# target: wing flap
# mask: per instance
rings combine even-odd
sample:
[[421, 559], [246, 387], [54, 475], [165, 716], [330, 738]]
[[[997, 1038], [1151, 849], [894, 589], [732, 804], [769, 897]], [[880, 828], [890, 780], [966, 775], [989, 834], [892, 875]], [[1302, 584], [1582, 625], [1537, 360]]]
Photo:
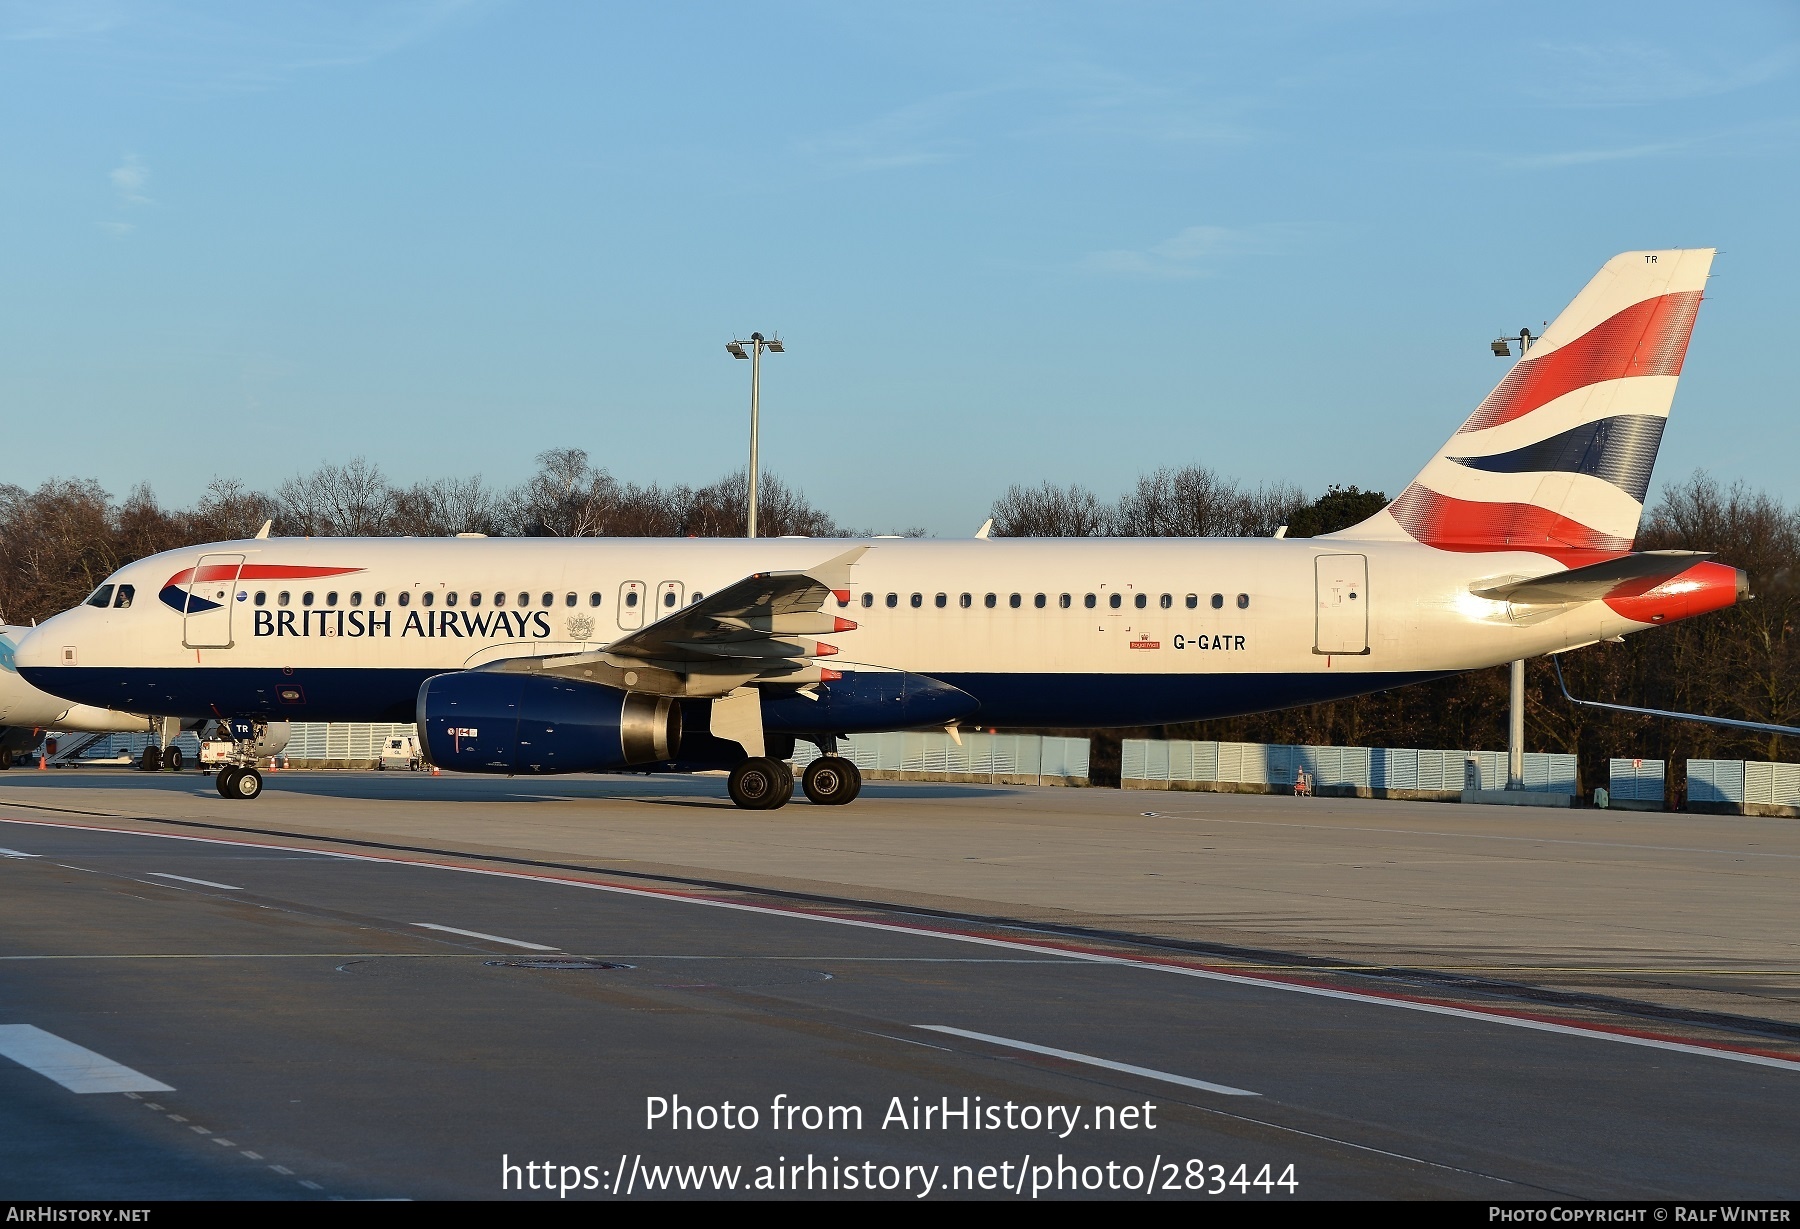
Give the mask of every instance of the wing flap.
[[837, 654], [836, 647], [813, 639], [804, 632], [854, 630], [855, 624], [824, 612], [826, 602], [834, 596], [847, 603], [851, 568], [870, 548], [862, 545], [806, 570], [755, 573], [643, 628], [628, 633], [599, 650], [561, 656], [508, 658], [479, 668], [548, 673], [654, 694], [694, 697], [725, 695], [746, 684], [760, 681], [790, 685], [813, 683], [831, 675], [816, 659]]

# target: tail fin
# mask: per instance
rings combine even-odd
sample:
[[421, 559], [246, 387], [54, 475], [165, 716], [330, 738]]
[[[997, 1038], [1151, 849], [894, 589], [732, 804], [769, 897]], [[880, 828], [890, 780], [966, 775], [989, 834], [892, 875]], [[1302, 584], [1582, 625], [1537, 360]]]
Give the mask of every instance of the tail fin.
[[1524, 550], [1551, 556], [1570, 566], [1631, 548], [1714, 249], [1626, 252], [1609, 260], [1395, 501], [1366, 522], [1329, 536], [1368, 540], [1411, 540], [1455, 552]]

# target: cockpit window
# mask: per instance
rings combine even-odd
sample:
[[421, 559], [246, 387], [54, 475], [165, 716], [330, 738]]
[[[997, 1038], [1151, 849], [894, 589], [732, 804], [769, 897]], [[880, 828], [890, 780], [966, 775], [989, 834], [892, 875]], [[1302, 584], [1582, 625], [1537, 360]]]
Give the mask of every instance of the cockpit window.
[[128, 609], [132, 606], [135, 595], [135, 586], [128, 584], [120, 584], [117, 588], [112, 608], [119, 609]]
[[87, 600], [86, 605], [103, 609], [109, 607], [112, 601], [115, 586], [111, 584], [103, 584]]

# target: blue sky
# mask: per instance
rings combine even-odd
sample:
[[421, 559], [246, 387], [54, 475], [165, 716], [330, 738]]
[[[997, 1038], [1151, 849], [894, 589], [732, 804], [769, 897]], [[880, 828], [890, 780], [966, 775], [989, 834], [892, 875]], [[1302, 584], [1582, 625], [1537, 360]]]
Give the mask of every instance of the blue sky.
[[93, 475], [117, 492], [146, 479], [167, 502], [191, 501], [216, 474], [266, 487], [322, 461], [365, 455], [398, 480], [477, 472], [502, 485], [525, 477], [542, 448], [580, 445], [622, 479], [706, 482], [743, 462], [749, 376], [722, 348], [731, 335], [778, 328], [791, 348], [764, 366], [764, 460], [848, 525], [969, 533], [1009, 482], [1080, 481], [1110, 496], [1156, 464], [1200, 462], [1239, 478], [1399, 489], [1504, 371], [1485, 342], [1553, 316], [1610, 254], [1638, 247], [1721, 247], [1656, 475], [1663, 481], [1703, 468], [1795, 500], [1800, 397], [1786, 363], [1800, 331], [1795, 295], [1800, 154], [1800, 5], [1744, 4], [846, 4], [682, 5], [451, 3], [218, 5], [68, 1], [0, 4], [0, 391], [7, 427], [0, 482]]

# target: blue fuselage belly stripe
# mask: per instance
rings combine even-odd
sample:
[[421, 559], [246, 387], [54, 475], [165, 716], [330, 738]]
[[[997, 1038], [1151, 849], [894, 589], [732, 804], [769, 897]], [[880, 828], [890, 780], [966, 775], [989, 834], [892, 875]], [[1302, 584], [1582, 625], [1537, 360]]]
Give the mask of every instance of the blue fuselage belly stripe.
[[[1330, 701], [1443, 676], [1443, 672], [1322, 672], [1315, 674], [1138, 674], [948, 673], [931, 676], [978, 699], [980, 710], [964, 720], [964, 725], [1082, 728], [1154, 725], [1219, 718]], [[69, 699], [119, 710], [187, 717], [238, 716], [309, 722], [412, 722], [420, 686], [441, 669], [320, 669], [285, 674], [277, 669], [227, 668], [111, 669], [78, 667], [39, 667], [22, 671], [28, 682]], [[299, 695], [299, 703], [283, 703], [282, 690]]]

